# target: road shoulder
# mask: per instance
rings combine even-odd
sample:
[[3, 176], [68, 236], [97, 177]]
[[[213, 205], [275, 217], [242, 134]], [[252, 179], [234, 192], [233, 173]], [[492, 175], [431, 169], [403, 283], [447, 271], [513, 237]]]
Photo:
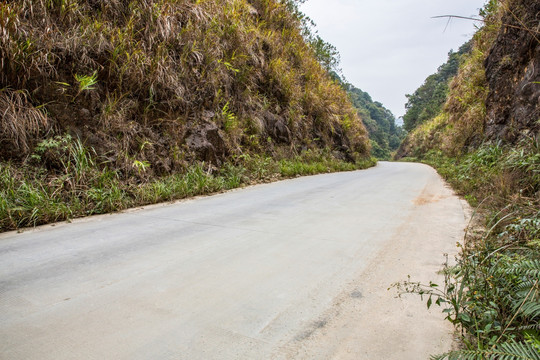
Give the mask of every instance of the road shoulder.
[[456, 243], [461, 241], [470, 215], [466, 203], [457, 197], [438, 175], [436, 180], [428, 184], [422, 193], [414, 202], [413, 210], [385, 246], [363, 272], [359, 273], [334, 301], [332, 306], [304, 332], [307, 336], [286, 345], [290, 355], [297, 359], [427, 359], [430, 355], [443, 353], [455, 346], [454, 330], [452, 325], [445, 320], [440, 308], [435, 306], [426, 311], [426, 302], [416, 295], [405, 295], [399, 298], [396, 289], [391, 287], [393, 283], [406, 280], [410, 274], [411, 280], [427, 283], [431, 280], [442, 284], [444, 278], [438, 273], [446, 260], [445, 253], [452, 262], [457, 250]]

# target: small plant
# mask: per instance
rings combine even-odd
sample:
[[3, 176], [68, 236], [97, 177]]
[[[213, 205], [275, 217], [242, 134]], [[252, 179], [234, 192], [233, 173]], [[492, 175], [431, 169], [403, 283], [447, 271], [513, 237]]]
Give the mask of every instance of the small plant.
[[235, 166], [230, 163], [226, 163], [220, 171], [220, 175], [224, 178], [224, 181], [226, 189], [233, 189], [241, 186], [246, 180], [246, 169], [241, 166]]
[[229, 132], [230, 132], [238, 127], [238, 121], [236, 115], [230, 110], [230, 106], [228, 101], [222, 109], [221, 113], [224, 123], [224, 129]]
[[240, 72], [240, 70], [235, 68], [234, 67], [232, 64], [226, 61], [224, 61], [220, 59], [219, 61], [218, 59], [218, 63], [223, 64], [227, 69], [227, 70], [231, 71], [236, 74]]
[[75, 78], [78, 83], [78, 91], [77, 95], [81, 94], [84, 91], [94, 90], [96, 88], [93, 86], [97, 84], [97, 71], [95, 71], [90, 75], [81, 75], [75, 74], [74, 76]]
[[138, 160], [134, 160], [132, 164], [139, 174], [139, 175], [145, 173], [148, 169], [150, 167], [150, 163], [149, 162], [144, 160], [142, 161]]

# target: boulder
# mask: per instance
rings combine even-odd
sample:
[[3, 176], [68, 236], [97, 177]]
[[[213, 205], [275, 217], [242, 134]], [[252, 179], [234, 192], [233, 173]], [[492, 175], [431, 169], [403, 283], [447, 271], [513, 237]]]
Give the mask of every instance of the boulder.
[[196, 155], [198, 159], [215, 164], [221, 164], [222, 160], [227, 156], [228, 151], [224, 140], [220, 130], [214, 123], [204, 122], [201, 124], [193, 125], [187, 134], [185, 142], [189, 149]]
[[292, 139], [291, 132], [286, 123], [285, 119], [270, 112], [266, 111], [263, 115], [264, 119], [265, 131], [268, 135], [278, 143], [283, 143], [290, 144]]

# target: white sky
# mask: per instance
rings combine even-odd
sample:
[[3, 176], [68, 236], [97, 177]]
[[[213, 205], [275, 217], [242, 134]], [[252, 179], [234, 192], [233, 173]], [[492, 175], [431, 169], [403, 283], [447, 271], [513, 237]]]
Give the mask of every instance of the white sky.
[[405, 113], [406, 94], [411, 94], [421, 85], [427, 76], [434, 73], [447, 59], [447, 55], [450, 49], [456, 50], [475, 33], [475, 21], [453, 19], [447, 27], [448, 19], [432, 19], [433, 16], [444, 15], [477, 16], [480, 8], [484, 5], [485, 0], [309, 0], [301, 6], [301, 10], [314, 21], [320, 36], [326, 41], [336, 46], [341, 55], [341, 67], [347, 80], [355, 86], [369, 93], [375, 101], [379, 101], [399, 118]]

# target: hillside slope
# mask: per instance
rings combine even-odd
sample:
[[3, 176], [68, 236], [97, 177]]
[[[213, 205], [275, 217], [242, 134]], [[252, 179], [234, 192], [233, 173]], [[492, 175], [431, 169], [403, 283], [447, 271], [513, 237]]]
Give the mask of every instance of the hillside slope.
[[[79, 1], [39, 2], [27, 1], [2, 3], [2, 42], [1, 103], [8, 112], [2, 123], [2, 159], [26, 156], [41, 136], [69, 132], [78, 136], [101, 155], [109, 153], [117, 167], [124, 166], [126, 156], [149, 162], [154, 172], [167, 173], [183, 164], [181, 159], [195, 157], [209, 161], [217, 161], [227, 155], [242, 153], [240, 146], [266, 151], [281, 143], [298, 147], [311, 145], [312, 138], [318, 138], [322, 146], [330, 146], [349, 154], [367, 154], [365, 130], [344, 94], [328, 77], [304, 42], [299, 30], [299, 21], [278, 1], [149, 1]], [[255, 145], [252, 136], [259, 140]]]
[[[540, 4], [531, 0], [516, 1], [491, 1], [483, 12], [485, 25], [474, 35], [472, 53], [464, 55], [458, 74], [453, 78], [444, 106], [433, 113], [430, 119], [419, 121], [412, 121], [406, 126], [410, 132], [397, 154], [397, 158], [421, 155], [432, 149], [440, 149], [450, 156], [465, 153], [469, 149], [473, 149], [486, 140], [501, 140], [514, 145], [526, 136], [535, 136], [540, 129], [540, 103], [540, 69], [538, 23]], [[414, 112], [429, 112], [427, 106], [417, 108]], [[405, 118], [413, 114], [407, 113]]]
[[[295, 158], [307, 153], [309, 158], [352, 163], [369, 159], [369, 143], [366, 130], [345, 92], [330, 76], [317, 59], [316, 49], [304, 41], [302, 24], [292, 1], [266, 0], [230, 0], [226, 1], [158, 0], [107, 1], [83, 0], [43, 1], [23, 0], [0, 3], [0, 113], [0, 158], [4, 191], [0, 208], [2, 226], [9, 228], [112, 210], [130, 205], [152, 202], [178, 197], [159, 194], [136, 200], [135, 187], [168, 176], [187, 173], [198, 162], [203, 161], [203, 174], [218, 174], [225, 166], [250, 167], [253, 159], [260, 160], [261, 168], [272, 168], [264, 162]], [[28, 200], [25, 186], [56, 205], [56, 210], [44, 209]], [[106, 193], [111, 187], [119, 190], [115, 201], [108, 195], [92, 195], [90, 189]]]
[[440, 66], [435, 74], [430, 75], [420, 87], [412, 94], [407, 95], [408, 101], [405, 107], [407, 111], [403, 118], [405, 130], [410, 131], [426, 121], [430, 120], [440, 112], [446, 100], [449, 90], [449, 83], [451, 79], [457, 75], [458, 70], [461, 60], [465, 54], [471, 53], [471, 42], [469, 41], [460, 47], [457, 52], [449, 51], [447, 62]]

